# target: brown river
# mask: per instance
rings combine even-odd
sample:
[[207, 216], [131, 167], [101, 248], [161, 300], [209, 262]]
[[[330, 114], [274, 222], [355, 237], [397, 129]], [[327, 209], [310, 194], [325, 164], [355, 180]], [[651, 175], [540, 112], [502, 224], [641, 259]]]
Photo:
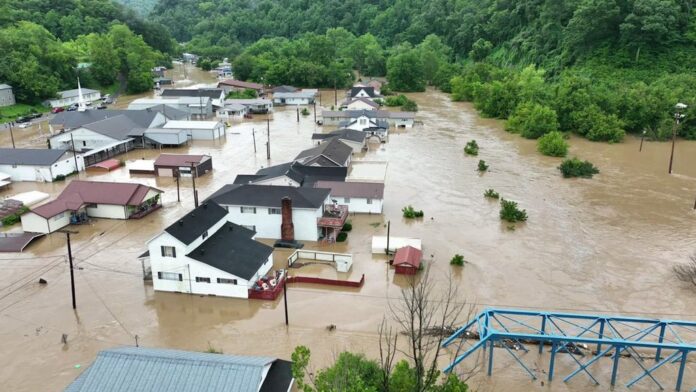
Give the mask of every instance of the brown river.
[[[385, 256], [371, 256], [370, 236], [386, 234], [385, 222], [390, 221], [392, 235], [422, 238], [425, 258], [437, 280], [451, 273], [461, 291], [461, 299], [480, 308], [493, 306], [555, 311], [604, 313], [696, 320], [696, 289], [676, 280], [670, 269], [696, 251], [696, 142], [677, 141], [674, 175], [667, 175], [670, 144], [650, 142], [639, 152], [639, 140], [629, 137], [622, 143], [612, 145], [571, 138], [571, 155], [590, 160], [602, 171], [592, 179], [562, 179], [557, 169], [560, 159], [540, 156], [533, 142], [505, 132], [500, 121], [480, 118], [470, 104], [451, 102], [446, 94], [430, 91], [409, 95], [418, 102], [420, 126], [391, 133], [388, 144], [375, 144], [355, 159], [388, 161], [384, 216], [353, 216], [353, 230], [346, 243], [334, 245], [308, 244], [309, 248], [352, 253], [355, 261], [350, 273], [339, 274], [327, 266], [304, 267], [300, 273], [355, 280], [365, 273], [365, 285], [360, 289], [333, 289], [319, 286], [291, 285], [288, 290], [290, 327], [285, 327], [282, 297], [274, 302], [254, 301], [154, 292], [143, 280], [138, 255], [145, 250], [145, 242], [193, 206], [191, 183], [182, 181], [181, 203], [176, 202], [176, 185], [171, 179], [129, 175], [125, 169], [107, 173], [80, 173], [80, 179], [142, 182], [164, 190], [164, 208], [138, 221], [93, 220], [90, 225], [75, 227], [73, 245], [76, 267], [77, 312], [71, 309], [69, 276], [64, 235], [55, 233], [34, 243], [23, 254], [0, 254], [0, 268], [6, 278], [0, 285], [0, 378], [6, 391], [62, 390], [90, 364], [99, 350], [120, 345], [139, 345], [203, 351], [210, 346], [228, 353], [289, 357], [295, 345], [307, 345], [312, 351], [314, 369], [325, 366], [342, 350], [358, 351], [375, 358], [378, 325], [404, 284], [385, 263]], [[302, 149], [312, 147], [311, 133], [330, 130], [314, 124], [311, 115], [296, 121], [294, 109], [277, 108], [271, 116], [271, 161], [266, 160], [265, 116], [233, 124], [225, 139], [215, 142], [194, 142], [190, 147], [170, 151], [211, 154], [215, 171], [195, 182], [203, 199], [223, 184], [232, 182], [235, 176], [292, 159]], [[565, 384], [558, 378], [551, 384], [530, 380], [503, 351], [497, 357], [494, 377], [477, 374], [470, 383], [475, 390], [525, 391], [530, 390], [581, 391], [597, 387], [581, 375]], [[482, 197], [490, 187], [528, 211], [529, 221], [511, 230], [498, 218], [498, 204]], [[0, 197], [35, 189], [57, 195], [63, 184], [16, 183]], [[14, 131], [19, 146], [42, 146], [45, 141], [37, 127]], [[409, 223], [401, 217], [401, 207], [410, 204], [425, 211], [425, 219]], [[594, 366], [603, 390], [608, 389], [609, 359]], [[531, 353], [525, 359], [543, 381], [546, 361]], [[156, 157], [160, 151], [136, 150], [121, 157], [125, 160]], [[474, 138], [481, 148], [478, 158], [464, 156], [463, 146]], [[675, 367], [659, 373], [667, 388], [673, 388]], [[558, 376], [572, 371], [570, 358], [558, 358]], [[448, 265], [454, 253], [463, 254], [469, 263], [462, 268]], [[696, 364], [687, 369], [686, 387], [696, 385]], [[275, 267], [283, 268], [289, 251], [275, 253]], [[645, 379], [631, 390], [653, 390], [656, 386]], [[475, 169], [480, 158], [491, 166], [482, 176]], [[0, 132], [0, 146], [10, 146], [8, 132]], [[333, 104], [333, 91], [323, 92], [324, 105]], [[618, 380], [625, 382], [636, 373], [626, 372]], [[68, 345], [61, 344], [61, 334], [68, 334]], [[257, 153], [254, 149], [252, 131], [256, 132]], [[628, 358], [620, 366], [631, 369]], [[211, 82], [208, 74], [198, 81]], [[38, 285], [40, 276], [49, 284]], [[7, 231], [21, 230], [18, 224]]]

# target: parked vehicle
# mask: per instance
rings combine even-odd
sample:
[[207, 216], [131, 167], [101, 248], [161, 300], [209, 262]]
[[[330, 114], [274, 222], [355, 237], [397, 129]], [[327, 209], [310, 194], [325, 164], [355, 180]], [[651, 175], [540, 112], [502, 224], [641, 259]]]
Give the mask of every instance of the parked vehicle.
[[36, 113], [32, 113], [26, 116], [29, 117], [27, 118], [34, 119], [41, 118], [42, 117], [42, 113], [34, 112]]
[[106, 105], [102, 104], [101, 104], [97, 106], [96, 109], [101, 110], [106, 109], [107, 107]]
[[32, 119], [27, 116], [20, 116], [22, 117], [18, 117], [15, 121], [17, 123], [25, 123], [31, 121], [31, 120]]
[[23, 129], [27, 128], [31, 126], [31, 124], [27, 122], [23, 123], [18, 126], [18, 128]]
[[51, 109], [51, 113], [59, 113], [64, 111], [65, 109], [62, 107], [56, 107]]
[[114, 102], [113, 98], [109, 97], [107, 98], [102, 101], [104, 105], [105, 104], [112, 104]]
[[71, 105], [65, 110], [70, 111], [76, 111], [78, 109], [78, 105], [77, 104], [73, 104]]

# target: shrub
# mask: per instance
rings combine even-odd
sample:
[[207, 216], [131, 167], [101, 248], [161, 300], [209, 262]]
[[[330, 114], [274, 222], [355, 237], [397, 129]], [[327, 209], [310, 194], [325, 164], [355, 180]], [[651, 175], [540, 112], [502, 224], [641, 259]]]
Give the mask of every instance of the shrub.
[[336, 240], [338, 242], [345, 242], [348, 236], [348, 233], [342, 231], [337, 235]]
[[499, 193], [495, 191], [493, 190], [495, 189], [489, 189], [484, 192], [484, 197], [495, 199], [499, 199]]
[[574, 112], [570, 115], [571, 120], [575, 127], [573, 131], [585, 137], [590, 140], [595, 141], [620, 142], [623, 138], [625, 134], [622, 121], [615, 115], [607, 115], [596, 105], [593, 104], [581, 110]]
[[464, 152], [468, 155], [476, 156], [478, 155], [479, 147], [476, 141], [477, 140], [472, 140], [468, 142], [467, 141], [466, 147], [465, 145]]
[[564, 178], [580, 177], [585, 178], [592, 178], [594, 174], [598, 174], [599, 171], [592, 163], [587, 160], [583, 161], [577, 158], [573, 158], [564, 160], [558, 168], [561, 172]]
[[57, 181], [64, 181], [66, 178], [66, 176], [61, 174], [62, 175], [57, 175], [54, 180]]
[[479, 160], [478, 165], [478, 170], [479, 172], [483, 172], [487, 171], [489, 167], [484, 160]]
[[416, 102], [412, 100], [408, 100], [403, 106], [402, 104], [402, 110], [404, 111], [413, 112], [417, 112], [418, 110], [418, 106]]
[[401, 94], [399, 95], [386, 97], [385, 101], [385, 105], [391, 107], [398, 106], [402, 106], [406, 104], [409, 100], [405, 95]]
[[223, 353], [222, 349], [217, 349], [208, 342], [208, 347], [205, 353], [218, 354], [223, 354]]
[[26, 206], [22, 206], [21, 208], [14, 213], [5, 217], [1, 220], [2, 224], [2, 226], [9, 226], [13, 225], [17, 223], [21, 220], [21, 215], [22, 215], [30, 210]]
[[556, 157], [565, 157], [567, 154], [569, 148], [568, 143], [564, 140], [563, 136], [560, 132], [556, 131], [552, 131], [541, 137], [538, 141], [537, 147], [538, 151], [544, 155]]
[[352, 229], [352, 223], [350, 222], [346, 222], [343, 227], [342, 230], [342, 231], [346, 232], [350, 232]]
[[408, 219], [420, 218], [424, 216], [424, 214], [422, 210], [416, 210], [410, 205], [407, 206], [403, 208], [402, 207], [403, 217], [404, 217]]
[[466, 262], [464, 256], [457, 254], [455, 254], [451, 260], [449, 265], [463, 266]]
[[510, 200], [501, 199], [501, 203], [500, 216], [501, 219], [512, 223], [517, 222], [522, 222], [527, 220], [527, 215], [526, 210], [520, 210], [518, 207], [518, 203]]
[[543, 105], [528, 102], [518, 106], [510, 117], [506, 124], [506, 130], [512, 133], [518, 133], [522, 136], [529, 139], [536, 139], [550, 132], [558, 130], [559, 126], [556, 113], [553, 109]]
[[301, 111], [301, 113], [303, 116], [307, 116], [311, 114], [310, 113], [308, 109], [307, 108], [303, 108]]

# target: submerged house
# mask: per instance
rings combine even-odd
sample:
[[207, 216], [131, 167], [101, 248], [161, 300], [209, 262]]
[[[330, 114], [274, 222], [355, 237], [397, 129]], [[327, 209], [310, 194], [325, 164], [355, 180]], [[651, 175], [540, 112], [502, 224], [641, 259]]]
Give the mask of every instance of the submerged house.
[[148, 242], [148, 249], [153, 281], [154, 290], [242, 298], [248, 298], [248, 292], [258, 280], [269, 272], [273, 265], [273, 248], [254, 240], [256, 234], [254, 230], [232, 223], [231, 214], [224, 208], [212, 201], [207, 201], [169, 226], [161, 233]]
[[330, 197], [339, 203], [347, 206], [352, 213], [358, 213], [381, 214], [383, 209], [384, 189], [384, 184], [375, 182], [350, 182], [328, 181], [317, 181], [314, 185], [315, 188], [321, 188], [330, 189]]
[[359, 85], [351, 88], [348, 94], [349, 99], [359, 98], [363, 98], [374, 101], [376, 99], [383, 98], [378, 92], [376, 92], [374, 87], [370, 86], [365, 86]]
[[395, 274], [415, 275], [420, 268], [422, 256], [422, 252], [421, 250], [411, 246], [406, 246], [398, 249], [396, 252], [392, 264], [395, 268]]
[[217, 108], [223, 107], [225, 103], [225, 92], [219, 88], [199, 88], [197, 89], [163, 89], [160, 95], [165, 98], [188, 97], [196, 98], [201, 97], [206, 97], [210, 99], [214, 109]]
[[198, 392], [204, 390], [210, 392], [290, 392], [294, 381], [292, 374], [292, 363], [272, 357], [258, 357], [137, 347], [119, 347], [100, 351], [92, 364], [88, 367], [66, 388], [64, 392], [86, 392], [90, 391], [113, 392], [136, 391]]
[[161, 154], [154, 162], [153, 167], [156, 176], [171, 177], [198, 177], [212, 171], [212, 158], [208, 155], [165, 154]]
[[[365, 123], [357, 125], [366, 125], [368, 120], [378, 123], [386, 122], [389, 126], [410, 128], [414, 125], [415, 117], [415, 112], [397, 112], [381, 110], [358, 110], [328, 111], [324, 110], [322, 114], [323, 121], [325, 125], [339, 125], [342, 123], [351, 123], [361, 119], [365, 119]], [[362, 130], [351, 126], [345, 126], [348, 128]]]
[[162, 190], [141, 184], [72, 180], [56, 199], [32, 209], [21, 217], [22, 227], [25, 232], [50, 233], [72, 224], [78, 224], [86, 222], [89, 218], [132, 219], [140, 218], [161, 207], [160, 197]]
[[337, 138], [333, 138], [328, 141], [317, 146], [300, 152], [295, 158], [294, 161], [306, 166], [337, 167], [347, 167], [350, 165], [353, 148]]
[[312, 136], [312, 140], [317, 141], [318, 144], [324, 143], [334, 139], [338, 139], [343, 143], [351, 147], [354, 153], [358, 153], [366, 149], [367, 149], [367, 133], [351, 129], [341, 129], [327, 133], [314, 133]]
[[230, 79], [225, 79], [218, 83], [217, 87], [224, 90], [225, 94], [235, 91], [241, 92], [249, 89], [251, 90], [255, 90], [258, 96], [263, 95], [265, 91], [263, 85], [258, 83], [242, 81], [238, 80]]
[[347, 167], [337, 167], [307, 166], [297, 162], [290, 162], [261, 169], [252, 175], [238, 175], [233, 184], [250, 184], [299, 187], [301, 186], [310, 187], [317, 181], [321, 180], [340, 181], [344, 181], [348, 172]]
[[11, 177], [12, 181], [25, 181], [52, 182], [58, 178], [64, 177], [78, 171], [83, 171], [85, 167], [83, 157], [63, 149], [22, 149], [0, 148], [0, 172], [6, 174]]
[[350, 98], [344, 102], [341, 106], [343, 109], [352, 110], [378, 110], [381, 106], [376, 102], [367, 98]]
[[[230, 214], [229, 219], [233, 222], [256, 232], [260, 238], [281, 239], [282, 208], [286, 208], [285, 214], [290, 217], [294, 227], [294, 236], [296, 240], [305, 241], [318, 241], [336, 228], [340, 231], [348, 215], [348, 207], [338, 205], [336, 210], [329, 197], [330, 189], [325, 189], [284, 186], [274, 186], [250, 184], [232, 184], [224, 186], [208, 198], [226, 208]], [[283, 198], [290, 198], [290, 205], [283, 205]]]
[[313, 91], [302, 91], [290, 92], [278, 92], [273, 94], [273, 103], [276, 105], [310, 105], [314, 103], [316, 98], [316, 93]]

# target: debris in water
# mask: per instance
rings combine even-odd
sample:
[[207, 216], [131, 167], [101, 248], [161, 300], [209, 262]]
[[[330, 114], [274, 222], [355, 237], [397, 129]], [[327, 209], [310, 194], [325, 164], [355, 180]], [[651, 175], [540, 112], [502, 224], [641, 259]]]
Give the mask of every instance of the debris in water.
[[39, 284], [47, 284], [47, 281], [45, 279], [41, 278], [39, 280]]

